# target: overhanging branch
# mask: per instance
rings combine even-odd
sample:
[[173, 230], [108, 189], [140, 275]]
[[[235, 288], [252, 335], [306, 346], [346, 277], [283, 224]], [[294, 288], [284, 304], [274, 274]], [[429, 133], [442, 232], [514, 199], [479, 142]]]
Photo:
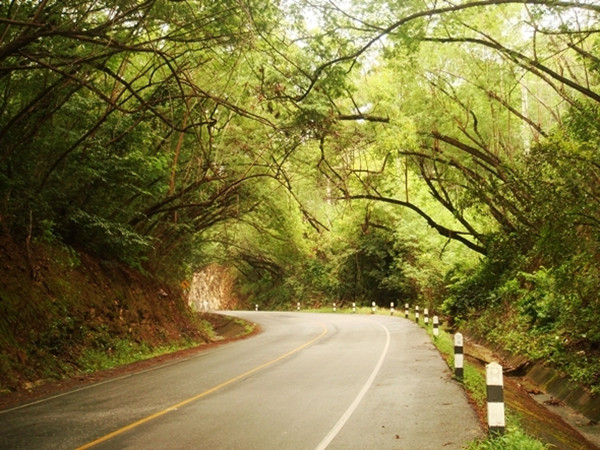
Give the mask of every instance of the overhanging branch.
[[352, 199], [356, 200], [360, 199], [364, 199], [384, 202], [408, 208], [415, 212], [427, 221], [428, 225], [436, 230], [441, 235], [457, 241], [461, 243], [470, 249], [475, 251], [483, 255], [487, 255], [487, 248], [468, 239], [464, 235], [471, 235], [468, 233], [452, 230], [438, 223], [430, 216], [421, 209], [412, 203], [391, 198], [367, 194], [362, 194], [358, 195], [350, 195], [344, 199]]

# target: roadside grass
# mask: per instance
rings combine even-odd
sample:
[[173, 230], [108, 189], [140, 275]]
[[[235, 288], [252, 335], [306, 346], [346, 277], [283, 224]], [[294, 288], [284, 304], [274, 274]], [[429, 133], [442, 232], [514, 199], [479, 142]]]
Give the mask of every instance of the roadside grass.
[[[518, 414], [506, 409], [506, 422], [507, 426], [504, 434], [500, 436], [490, 435], [484, 438], [472, 441], [465, 448], [469, 450], [546, 450], [550, 447], [524, 432], [520, 426]], [[472, 365], [464, 361], [463, 379], [461, 383], [470, 399], [477, 408], [485, 413], [487, 397], [485, 374]], [[437, 337], [433, 336], [432, 317], [429, 318], [429, 324], [425, 326], [421, 312], [419, 326], [425, 329], [434, 344], [448, 365], [452, 372], [454, 372], [454, 337], [442, 329], [438, 328], [439, 333]], [[301, 309], [302, 312], [333, 313], [333, 307], [329, 306], [318, 309]], [[357, 307], [355, 314], [372, 314], [372, 307]], [[374, 314], [383, 315], [391, 315], [390, 309], [377, 307]], [[352, 307], [336, 308], [335, 313], [352, 314]], [[394, 317], [405, 318], [404, 306], [395, 310]], [[407, 319], [415, 322], [415, 316], [412, 310]]]
[[474, 442], [465, 448], [468, 450], [545, 450], [550, 448], [537, 440], [529, 436], [519, 429], [513, 429], [506, 433], [505, 435]]
[[[136, 342], [123, 338], [110, 340], [102, 346], [90, 347], [86, 348], [77, 360], [77, 365], [83, 373], [87, 373], [114, 368], [120, 366], [195, 347], [205, 345], [207, 341], [203, 340], [185, 339], [169, 344], [153, 347], [143, 342]], [[197, 324], [198, 329], [202, 330], [203, 334], [208, 338], [208, 342], [214, 342], [221, 340], [208, 320], [200, 320]], [[255, 324], [236, 318], [230, 319], [243, 330], [238, 336], [245, 336], [253, 332], [255, 328]]]
[[256, 326], [255, 324], [241, 319], [236, 318], [232, 318], [233, 322], [244, 329], [244, 332], [239, 336], [245, 336], [250, 334], [255, 331]]
[[[490, 435], [484, 438], [475, 440], [468, 444], [467, 450], [545, 450], [550, 447], [526, 433], [520, 427], [518, 415], [504, 406], [506, 410], [506, 422], [507, 426], [504, 434], [500, 436]], [[485, 374], [465, 360], [464, 365], [464, 373], [462, 383], [469, 397], [479, 410], [485, 412], [487, 399]], [[431, 326], [426, 329], [434, 344], [445, 360], [452, 371], [454, 371], [454, 337], [440, 328], [439, 335], [435, 338]]]
[[117, 339], [110, 344], [107, 348], [87, 348], [78, 359], [77, 364], [81, 371], [85, 373], [91, 373], [100, 370], [109, 369], [139, 361], [198, 346], [204, 344], [204, 342], [190, 340], [182, 343], [155, 347], [154, 349], [143, 343], [132, 342], [126, 339]]

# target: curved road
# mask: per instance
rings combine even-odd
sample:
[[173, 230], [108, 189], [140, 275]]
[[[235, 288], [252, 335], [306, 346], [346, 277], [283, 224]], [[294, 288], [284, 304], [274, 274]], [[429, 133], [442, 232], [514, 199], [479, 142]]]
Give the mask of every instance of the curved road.
[[172, 449], [177, 448], [232, 449], [457, 449], [482, 434], [478, 420], [468, 404], [461, 387], [451, 380], [451, 374], [424, 331], [411, 322], [400, 317], [380, 316], [236, 311], [228, 313], [260, 324], [264, 332], [249, 339], [234, 342], [141, 372], [110, 380], [28, 405], [0, 411], [0, 448], [24, 448]]

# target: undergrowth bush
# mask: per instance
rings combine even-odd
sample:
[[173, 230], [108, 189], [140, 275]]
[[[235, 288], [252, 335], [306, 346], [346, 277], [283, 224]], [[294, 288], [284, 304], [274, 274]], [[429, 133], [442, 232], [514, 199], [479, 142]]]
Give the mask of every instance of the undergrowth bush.
[[506, 258], [498, 258], [497, 263], [485, 262], [472, 273], [453, 283], [449, 289], [450, 294], [443, 304], [444, 312], [458, 319], [463, 327], [510, 353], [523, 356], [533, 361], [544, 361], [569, 374], [571, 379], [584, 385], [594, 393], [600, 393], [600, 323], [597, 319], [598, 301], [597, 293], [600, 289], [600, 277], [597, 269], [590, 267], [589, 255], [576, 254], [555, 267], [543, 267], [540, 258], [521, 258], [519, 264], [507, 264], [502, 271], [500, 263]]
[[127, 339], [115, 339], [109, 347], [87, 348], [79, 358], [77, 362], [81, 371], [90, 373], [119, 366], [165, 354], [197, 345], [200, 343], [193, 341], [188, 341], [184, 344], [178, 345], [168, 345], [151, 348], [145, 343], [141, 343], [133, 342]]

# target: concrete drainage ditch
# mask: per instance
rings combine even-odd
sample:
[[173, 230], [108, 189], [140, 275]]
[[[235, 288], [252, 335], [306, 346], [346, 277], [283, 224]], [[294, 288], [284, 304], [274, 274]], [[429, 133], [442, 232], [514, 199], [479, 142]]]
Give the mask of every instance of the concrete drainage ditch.
[[491, 350], [466, 337], [464, 349], [466, 359], [483, 372], [486, 364], [492, 361], [499, 361], [505, 369], [505, 400], [508, 408], [518, 413], [521, 419], [521, 426], [528, 433], [559, 449], [600, 449], [600, 399], [592, 396], [583, 389], [579, 388], [555, 371], [540, 364], [529, 364], [518, 357], [501, 357]]

